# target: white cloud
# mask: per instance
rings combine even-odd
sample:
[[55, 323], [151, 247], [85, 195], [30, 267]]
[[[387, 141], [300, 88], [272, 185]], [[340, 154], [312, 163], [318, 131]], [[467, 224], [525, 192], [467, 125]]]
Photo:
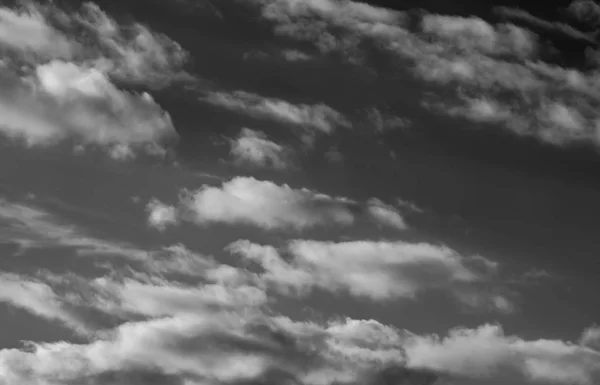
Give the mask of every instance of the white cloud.
[[279, 250], [271, 246], [258, 245], [246, 240], [240, 240], [229, 245], [226, 249], [236, 255], [255, 262], [263, 269], [260, 279], [284, 294], [305, 295], [314, 288], [339, 293], [347, 293], [359, 297], [365, 297], [378, 301], [402, 298], [413, 298], [422, 291], [441, 288], [452, 291], [455, 284], [464, 284], [475, 283], [484, 279], [483, 275], [471, 266], [477, 262], [461, 256], [448, 248], [422, 243], [355, 241], [337, 243], [302, 240], [291, 241], [285, 248]]
[[88, 329], [74, 311], [69, 310], [63, 302], [63, 298], [58, 294], [47, 284], [41, 281], [24, 277], [14, 274], [0, 272], [0, 302], [4, 302], [27, 311], [35, 315], [51, 320], [58, 321], [80, 333], [84, 334], [88, 334]]
[[78, 13], [68, 13], [52, 4], [45, 6], [30, 3], [18, 10], [0, 7], [0, 48], [7, 49], [6, 59], [2, 63], [2, 90], [0, 94], [0, 132], [11, 138], [23, 139], [28, 145], [50, 145], [66, 140], [73, 140], [79, 150], [87, 145], [100, 146], [113, 158], [119, 160], [132, 159], [139, 150], [154, 155], [165, 155], [167, 143], [172, 142], [177, 136], [169, 115], [146, 93], [138, 94], [119, 89], [113, 79], [159, 87], [183, 76], [181, 70], [187, 55], [179, 45], [167, 37], [157, 33], [138, 23], [119, 24], [93, 3], [85, 3]]
[[494, 55], [510, 54], [521, 58], [525, 58], [534, 55], [537, 47], [537, 39], [535, 35], [527, 30], [506, 23], [496, 28], [480, 18], [474, 17], [467, 18], [461, 17], [437, 15], [424, 15], [422, 22], [422, 28], [424, 32], [435, 34], [439, 39], [449, 40], [463, 49], [481, 51], [487, 54]]
[[463, 375], [476, 378], [501, 378], [515, 372], [519, 373], [529, 380], [556, 383], [590, 385], [596, 382], [600, 375], [600, 353], [575, 344], [558, 340], [542, 340], [527, 341], [515, 336], [506, 336], [499, 325], [484, 325], [475, 329], [456, 328], [443, 338], [435, 335], [429, 336], [413, 336], [404, 345], [408, 359], [408, 365], [412, 367], [421, 367]]
[[231, 147], [230, 155], [234, 158], [235, 163], [241, 165], [250, 165], [277, 169], [281, 170], [289, 167], [291, 160], [291, 149], [276, 143], [268, 139], [267, 135], [259, 131], [243, 128], [237, 138], [230, 141]]
[[351, 225], [355, 219], [352, 211], [349, 207], [350, 201], [345, 198], [338, 198], [318, 193], [308, 189], [295, 189], [287, 185], [278, 185], [269, 181], [262, 181], [249, 177], [237, 177], [226, 182], [220, 187], [206, 186], [194, 192], [190, 192], [184, 200], [184, 204], [191, 213], [193, 221], [200, 224], [213, 222], [231, 224], [248, 224], [267, 229], [302, 229], [322, 225]]
[[236, 91], [231, 93], [221, 92], [211, 92], [201, 99], [207, 102], [226, 109], [246, 114], [259, 119], [267, 119], [291, 125], [297, 127], [302, 138], [308, 145], [312, 144], [318, 134], [331, 134], [337, 127], [350, 127], [350, 123], [341, 113], [322, 103], [312, 105], [306, 104], [293, 104], [280, 99], [267, 97], [242, 91]]
[[[436, 94], [427, 95], [422, 102], [425, 106], [432, 106], [444, 113], [490, 124], [495, 128], [504, 128], [518, 135], [529, 136], [557, 145], [584, 142], [600, 145], [597, 104], [600, 98], [595, 86], [597, 75], [594, 71], [583, 72], [576, 69], [559, 67], [539, 60], [537, 55], [547, 49], [531, 31], [508, 23], [495, 25], [478, 18], [406, 13], [375, 7], [352, 1], [336, 2], [328, 0], [312, 1], [300, 3], [292, 0], [282, 0], [267, 2], [256, 0], [264, 18], [272, 22], [276, 33], [299, 40], [313, 43], [322, 53], [337, 52], [349, 61], [362, 66], [370, 61], [362, 59], [370, 53], [361, 47], [365, 43], [396, 57], [404, 63], [409, 61], [415, 70], [411, 72], [424, 81], [439, 83], [450, 91], [442, 102], [435, 102]], [[593, 41], [591, 37], [566, 25], [538, 20], [518, 10], [503, 9], [498, 12], [510, 18], [522, 19], [543, 28], [551, 28], [587, 41]], [[401, 71], [406, 65], [400, 64], [396, 67]]]
[[190, 78], [181, 70], [188, 57], [187, 52], [177, 43], [165, 35], [152, 31], [146, 26], [139, 23], [132, 23], [128, 25], [120, 25], [96, 5], [92, 3], [84, 3], [82, 11], [73, 18], [75, 22], [85, 27], [90, 35], [94, 37], [100, 53], [95, 60], [95, 65], [123, 81], [148, 84], [155, 87], [162, 86], [173, 80]]
[[582, 334], [580, 341], [581, 345], [600, 351], [600, 326], [594, 325], [585, 329]]
[[72, 63], [57, 61], [53, 61], [38, 67], [33, 77], [23, 80], [11, 76], [0, 94], [0, 131], [10, 137], [22, 139], [29, 145], [49, 145], [65, 139], [74, 139], [83, 144], [101, 146], [110, 149], [121, 148], [116, 154], [122, 153], [123, 146], [143, 149], [152, 153], [166, 152], [163, 143], [177, 136], [169, 116], [157, 105], [149, 94], [138, 95], [117, 89], [109, 80], [105, 74], [93, 68], [81, 67]]
[[168, 225], [172, 225], [178, 222], [177, 214], [177, 210], [175, 206], [168, 205], [155, 198], [153, 198], [146, 206], [146, 210], [148, 213], [148, 224], [153, 227], [161, 231], [165, 230]]
[[219, 187], [206, 185], [195, 191], [185, 191], [179, 211], [182, 218], [202, 225], [212, 223], [253, 225], [264, 229], [301, 230], [322, 226], [348, 226], [354, 224], [361, 216], [361, 211], [377, 223], [398, 229], [405, 229], [406, 225], [399, 213], [394, 207], [376, 199], [371, 199], [363, 205], [345, 197], [334, 197], [305, 188], [295, 189], [286, 184], [279, 185], [272, 182], [248, 177], [237, 177], [225, 182]]
[[399, 212], [394, 206], [386, 204], [380, 200], [375, 198], [371, 198], [367, 203], [367, 209], [370, 215], [379, 223], [402, 230], [407, 229], [408, 227], [403, 218]]
[[50, 58], [69, 58], [74, 55], [76, 49], [78, 48], [75, 42], [69, 39], [50, 25], [43, 14], [35, 7], [30, 5], [19, 10], [14, 10], [6, 8], [0, 8], [0, 45], [2, 45], [23, 54], [32, 54]]

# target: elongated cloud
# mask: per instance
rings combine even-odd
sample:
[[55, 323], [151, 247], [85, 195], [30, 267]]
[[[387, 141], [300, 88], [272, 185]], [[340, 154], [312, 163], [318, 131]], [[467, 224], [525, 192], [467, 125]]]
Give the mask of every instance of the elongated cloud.
[[265, 271], [259, 277], [280, 292], [291, 294], [304, 295], [316, 288], [337, 293], [348, 293], [353, 296], [364, 297], [379, 301], [401, 298], [413, 298], [422, 291], [441, 288], [450, 289], [457, 283], [473, 283], [485, 278], [471, 265], [479, 259], [470, 260], [459, 255], [447, 248], [426, 244], [414, 244], [402, 242], [378, 242], [360, 241], [336, 243], [301, 240], [292, 241], [282, 250], [241, 240], [227, 246], [229, 251], [243, 258], [256, 263]]
[[285, 184], [281, 185], [268, 181], [260, 180], [250, 177], [236, 177], [218, 186], [206, 185], [196, 191], [185, 191], [182, 198], [179, 217], [202, 225], [213, 223], [253, 225], [265, 229], [300, 230], [323, 226], [348, 226], [353, 224], [361, 217], [369, 218], [376, 223], [401, 230], [407, 227], [400, 213], [395, 207], [386, 204], [377, 199], [371, 199], [363, 205], [345, 197], [335, 197], [304, 188], [297, 189]]
[[202, 99], [207, 102], [220, 107], [257, 118], [271, 120], [290, 125], [298, 129], [298, 133], [307, 145], [311, 145], [318, 134], [331, 134], [337, 127], [350, 127], [350, 122], [341, 113], [322, 103], [310, 105], [306, 104], [293, 104], [281, 99], [267, 97], [243, 91], [236, 91], [231, 93], [221, 92], [212, 92]]
[[[594, 383], [600, 374], [600, 352], [575, 344], [558, 340], [544, 340], [526, 341], [515, 336], [506, 336], [499, 325], [484, 325], [475, 329], [466, 329], [458, 328], [452, 331], [444, 339], [437, 336], [414, 336], [405, 346], [409, 366], [422, 367], [457, 373], [471, 377], [497, 378], [512, 370], [529, 380], [554, 383], [569, 383], [585, 385]], [[510, 374], [504, 378], [510, 379]]]
[[0, 225], [2, 232], [0, 239], [3, 242], [16, 244], [21, 247], [20, 253], [30, 248], [66, 247], [74, 249], [79, 255], [93, 255], [120, 256], [135, 259], [143, 259], [147, 253], [140, 249], [126, 243], [115, 242], [92, 237], [78, 227], [60, 220], [41, 208], [25, 204], [10, 202], [6, 200], [0, 199]]

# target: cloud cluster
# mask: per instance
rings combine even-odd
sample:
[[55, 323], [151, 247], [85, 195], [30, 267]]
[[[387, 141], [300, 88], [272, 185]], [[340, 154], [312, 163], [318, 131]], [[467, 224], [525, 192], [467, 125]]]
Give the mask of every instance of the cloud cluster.
[[[445, 335], [419, 335], [369, 319], [334, 318], [322, 321], [298, 321], [277, 313], [270, 306], [278, 295], [303, 294], [315, 288], [381, 301], [393, 298], [411, 298], [423, 291], [432, 289], [453, 290], [455, 285], [464, 286], [487, 280], [496, 270], [496, 264], [481, 257], [463, 257], [447, 248], [417, 243], [352, 241], [338, 243], [297, 239], [278, 249], [241, 240], [230, 245], [227, 250], [261, 267], [227, 265], [211, 257], [195, 253], [178, 244], [132, 258], [128, 269], [111, 270], [107, 276], [82, 277], [72, 273], [61, 275], [39, 272], [36, 277], [6, 273], [0, 273], [0, 300], [73, 330], [87, 340], [83, 342], [28, 342], [23, 349], [0, 349], [0, 377], [8, 384], [31, 384], [82, 383], [109, 384], [121, 381], [140, 384], [152, 377], [179, 384], [258, 382], [275, 383], [289, 380], [308, 385], [316, 385], [416, 381], [420, 384], [431, 385], [440, 376], [481, 379], [504, 378], [509, 382], [521, 379], [562, 384], [592, 385], [600, 377], [600, 353], [597, 349], [597, 327], [586, 329], [578, 343], [555, 340], [526, 340], [505, 334], [500, 326], [487, 324], [474, 328], [458, 328]], [[93, 243], [58, 221], [49, 222], [48, 214], [20, 205], [3, 203], [2, 215], [13, 234], [33, 241], [41, 239], [76, 247]]]
[[[330, 0], [299, 2], [288, 0], [270, 2], [255, 1], [263, 17], [271, 23], [276, 34], [305, 42], [312, 42], [323, 54], [340, 53], [348, 60], [361, 66], [368, 65], [363, 58], [370, 53], [362, 48], [366, 46], [385, 53], [398, 62], [398, 72], [409, 65], [418, 79], [443, 87], [443, 94], [451, 98], [440, 99], [429, 95], [422, 102], [423, 106], [451, 116], [457, 116], [498, 127], [503, 127], [519, 135], [535, 137], [542, 141], [556, 145], [584, 142], [598, 145], [600, 116], [595, 107], [600, 100], [600, 96], [596, 90], [597, 77], [594, 71], [588, 72], [574, 68], [566, 68], [539, 59], [549, 56], [535, 33], [526, 28], [509, 23], [494, 25], [476, 17], [463, 17], [418, 13], [410, 14], [351, 1], [338, 2]], [[527, 18], [521, 10], [506, 10], [497, 10], [510, 18]], [[588, 7], [581, 2], [575, 2], [571, 7], [573, 13], [578, 14], [576, 10]], [[581, 37], [591, 41], [592, 37], [580, 32]]]
[[[213, 273], [220, 266], [206, 268], [205, 275], [213, 280], [194, 287], [168, 280], [160, 280], [137, 274], [137, 278], [101, 277], [91, 281], [79, 280], [78, 289], [94, 294], [88, 297], [85, 304], [123, 319], [117, 326], [98, 330], [90, 341], [78, 344], [66, 342], [28, 343], [25, 349], [0, 349], [0, 374], [7, 383], [32, 384], [76, 383], [84, 382], [110, 384], [111, 373], [141, 373], [148, 376], [172, 377], [182, 383], [230, 383], [262, 381], [269, 383], [290, 380], [309, 385], [321, 385], [337, 383], [374, 383], [381, 375], [396, 383], [407, 378], [431, 385], [440, 375], [461, 378], [485, 379], [495, 377], [512, 381], [523, 379], [561, 384], [592, 385], [600, 374], [600, 352], [585, 345], [557, 340], [524, 340], [515, 336], [507, 336], [499, 326], [488, 324], [475, 328], [457, 328], [444, 335], [419, 335], [368, 319], [337, 318], [322, 322], [298, 321], [262, 310], [265, 297], [260, 295], [261, 289], [230, 280], [218, 280]], [[61, 278], [47, 279], [48, 284], [34, 283], [28, 278], [14, 275], [0, 280], [4, 294], [2, 300], [12, 296], [11, 302], [23, 307], [35, 308], [38, 315], [50, 319], [69, 319], [83, 309], [72, 296], [51, 296], [52, 302], [48, 302], [49, 287]], [[134, 315], [143, 315], [143, 319], [131, 320]]]
[[[302, 230], [326, 225], [347, 226], [352, 225], [360, 218], [366, 218], [378, 224], [402, 230], [408, 228], [398, 209], [377, 199], [372, 199], [363, 204], [344, 197], [335, 197], [304, 188], [294, 188], [286, 184], [279, 185], [270, 181], [258, 180], [252, 177], [236, 177], [218, 186], [206, 185], [195, 191], [183, 191], [179, 208], [179, 218], [202, 225], [217, 223], [232, 225], [236, 224], [249, 225], [269, 230]], [[154, 208], [149, 215], [157, 220], [167, 210], [164, 205], [150, 205]]]
[[152, 154], [165, 155], [166, 146], [178, 137], [170, 118], [148, 93], [135, 93], [119, 88], [114, 79], [160, 88], [179, 76], [187, 54], [179, 45], [165, 36], [153, 32], [141, 24], [121, 25], [92, 3], [85, 3], [79, 13], [68, 14], [53, 6], [36, 6], [31, 4], [19, 9], [0, 8], [0, 48], [6, 51], [1, 70], [2, 91], [0, 95], [0, 132], [9, 137], [22, 140], [29, 146], [50, 145], [67, 140], [73, 141], [81, 146], [98, 146], [104, 149], [115, 159], [126, 159], [134, 157], [137, 150]]

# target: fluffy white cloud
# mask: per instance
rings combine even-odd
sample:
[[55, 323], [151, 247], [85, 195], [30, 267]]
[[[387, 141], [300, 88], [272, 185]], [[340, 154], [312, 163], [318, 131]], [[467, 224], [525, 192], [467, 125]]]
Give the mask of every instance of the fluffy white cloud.
[[250, 177], [236, 177], [224, 183], [220, 187], [207, 185], [193, 192], [189, 191], [184, 192], [180, 209], [181, 217], [199, 224], [219, 223], [252, 225], [266, 229], [300, 230], [322, 226], [349, 226], [365, 215], [377, 223], [399, 229], [405, 229], [406, 225], [397, 209], [376, 199], [371, 199], [363, 205], [346, 197], [334, 197], [305, 188], [297, 189], [285, 184], [281, 185], [268, 181], [260, 180]]
[[175, 206], [168, 205], [155, 198], [153, 198], [146, 206], [146, 210], [148, 213], [148, 224], [153, 227], [161, 231], [165, 230], [168, 225], [172, 225], [178, 222], [177, 214], [177, 210]]
[[237, 138], [230, 141], [231, 147], [230, 155], [233, 157], [235, 163], [241, 165], [251, 165], [261, 167], [268, 167], [276, 169], [285, 169], [290, 166], [291, 158], [291, 150], [284, 146], [276, 143], [268, 139], [267, 135], [259, 131], [243, 128]]
[[240, 240], [229, 245], [227, 250], [245, 259], [256, 262], [263, 270], [259, 278], [282, 293], [304, 295], [315, 288], [333, 292], [345, 292], [354, 296], [370, 298], [379, 301], [401, 298], [413, 298], [422, 291], [441, 288], [452, 291], [453, 285], [475, 283], [485, 278], [475, 267], [481, 257], [471, 259], [460, 256], [451, 249], [423, 243], [354, 241], [337, 243], [302, 240], [291, 241], [284, 249], [279, 250], [271, 246], [258, 245], [246, 240]]
[[92, 144], [115, 149], [114, 146], [141, 147], [153, 153], [164, 152], [163, 142], [176, 136], [170, 117], [157, 105], [149, 94], [138, 95], [117, 89], [109, 80], [105, 74], [93, 68], [80, 67], [72, 63], [57, 61], [53, 61], [37, 67], [35, 74], [26, 81], [12, 77], [0, 93], [1, 131], [8, 136], [25, 140], [28, 145], [46, 145], [70, 138], [85, 144]]
[[206, 186], [190, 194], [184, 201], [191, 212], [195, 222], [200, 223], [220, 222], [230, 224], [240, 223], [253, 225], [267, 229], [285, 228], [298, 229], [330, 224], [349, 225], [354, 222], [354, 216], [352, 210], [348, 207], [351, 201], [345, 198], [338, 198], [319, 193], [306, 189], [295, 189], [287, 185], [280, 185], [267, 181], [262, 181], [249, 177], [236, 177], [225, 183], [220, 187]]
[[558, 340], [542, 340], [527, 341], [515, 336], [506, 336], [499, 325], [484, 325], [475, 329], [466, 329], [458, 328], [452, 331], [444, 338], [435, 335], [429, 336], [413, 336], [404, 345], [408, 359], [408, 365], [412, 367], [423, 367], [478, 378], [489, 378], [506, 376], [510, 379], [511, 372], [519, 373], [529, 380], [553, 383], [566, 383], [586, 385], [595, 383], [600, 375], [600, 353], [596, 351], [571, 343]]
[[0, 47], [8, 49], [6, 59], [2, 63], [0, 102], [0, 132], [11, 138], [23, 139], [28, 145], [47, 145], [70, 139], [81, 149], [88, 145], [100, 146], [113, 158], [120, 160], [134, 157], [137, 149], [152, 154], [165, 154], [167, 144], [178, 138], [169, 115], [146, 93], [138, 94], [119, 89], [112, 79], [119, 79], [151, 86], [161, 86], [178, 77], [186, 57], [181, 47], [167, 37], [153, 32], [139, 24], [121, 25], [92, 3], [85, 3], [78, 13], [69, 14], [53, 5], [44, 6], [29, 4], [20, 11], [0, 7]]

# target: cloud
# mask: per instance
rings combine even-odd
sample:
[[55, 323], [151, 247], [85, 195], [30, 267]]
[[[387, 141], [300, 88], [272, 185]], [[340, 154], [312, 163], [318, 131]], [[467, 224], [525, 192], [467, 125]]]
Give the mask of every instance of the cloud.
[[237, 91], [230, 93], [218, 91], [210, 92], [200, 100], [226, 109], [251, 116], [258, 119], [266, 119], [290, 125], [300, 130], [299, 134], [306, 144], [311, 145], [319, 134], [331, 134], [339, 127], [350, 127], [350, 123], [341, 113], [322, 103], [312, 105], [306, 104], [293, 104], [281, 99], [267, 97], [243, 91]]
[[87, 326], [74, 310], [69, 308], [64, 302], [60, 295], [55, 292], [49, 285], [39, 280], [20, 276], [15, 274], [0, 272], [0, 302], [4, 302], [27, 311], [33, 314], [50, 320], [57, 321], [81, 334], [85, 335], [91, 332]]
[[166, 151], [162, 143], [177, 136], [169, 116], [155, 102], [150, 95], [145, 93], [138, 95], [117, 89], [110, 81], [105, 74], [93, 68], [80, 67], [72, 63], [57, 61], [38, 66], [32, 78], [24, 80], [9, 75], [0, 97], [1, 122], [0, 129], [7, 136], [24, 140], [30, 146], [48, 145], [68, 139], [73, 139], [85, 145], [96, 145], [117, 151], [117, 155], [122, 154], [122, 146], [129, 148], [141, 148], [151, 153], [162, 153]]
[[369, 214], [379, 223], [402, 230], [408, 228], [408, 226], [399, 212], [397, 208], [391, 205], [386, 204], [377, 198], [373, 198], [368, 201], [367, 206]]
[[346, 197], [335, 197], [304, 188], [297, 189], [285, 184], [279, 185], [270, 181], [260, 180], [250, 177], [236, 177], [223, 183], [220, 187], [207, 185], [195, 191], [183, 191], [179, 210], [181, 218], [201, 225], [213, 223], [250, 225], [269, 230], [277, 229], [298, 231], [321, 226], [348, 226], [354, 224], [363, 215], [379, 224], [403, 230], [407, 227], [397, 209], [376, 199], [372, 199], [362, 205]]
[[93, 3], [84, 3], [79, 12], [67, 13], [53, 5], [44, 6], [29, 4], [19, 11], [0, 7], [0, 47], [7, 49], [8, 55], [2, 63], [0, 102], [0, 132], [10, 138], [23, 140], [29, 146], [51, 145], [68, 140], [75, 142], [79, 150], [91, 145], [102, 147], [113, 159], [122, 160], [133, 158], [139, 150], [152, 155], [164, 155], [177, 136], [170, 117], [147, 92], [134, 93], [119, 88], [115, 80], [155, 87], [165, 86], [179, 76], [187, 54], [179, 45], [167, 37], [153, 32], [140, 24], [120, 25]]
[[522, 9], [500, 6], [498, 7], [494, 7], [494, 12], [499, 15], [508, 19], [523, 22], [531, 26], [548, 31], [558, 32], [563, 35], [576, 40], [592, 43], [594, 38], [590, 35], [566, 23], [555, 21], [549, 21], [538, 17]]
[[[267, 3], [256, 0], [264, 19], [272, 23], [275, 34], [305, 42], [310, 42], [324, 54], [336, 52], [350, 62], [360, 66], [375, 65], [376, 61], [363, 60], [373, 51], [385, 54], [397, 62], [398, 71], [408, 67], [417, 79], [443, 87], [448, 93], [425, 93], [421, 103], [425, 108], [434, 107], [438, 112], [470, 119], [490, 127], [507, 129], [518, 135], [534, 137], [541, 141], [560, 146], [583, 142], [600, 146], [597, 124], [600, 118], [595, 107], [600, 97], [594, 87], [595, 77], [594, 72], [585, 72], [572, 68], [565, 68], [540, 60], [551, 56], [535, 33], [510, 23], [492, 24], [475, 17], [444, 16], [424, 13], [405, 13], [355, 2], [311, 1], [300, 4], [290, 0], [282, 0]], [[529, 18], [519, 10], [499, 8], [497, 12], [514, 19]], [[559, 28], [552, 23], [530, 20], [530, 23], [544, 24], [548, 28]], [[581, 39], [593, 40], [587, 35], [579, 33]], [[572, 28], [567, 33], [578, 32]]]
[[[121, 311], [147, 315], [148, 319], [124, 322], [112, 329], [100, 331], [90, 342], [77, 344], [67, 342], [39, 343], [29, 342], [24, 349], [0, 349], [0, 373], [7, 383], [31, 384], [74, 383], [99, 383], [117, 373], [135, 373], [159, 376], [168, 376], [191, 383], [200, 380], [223, 383], [265, 380], [278, 373], [275, 378], [290, 378], [304, 384], [323, 385], [335, 383], [377, 383], [386, 379], [394, 383], [408, 377], [429, 385], [440, 375], [485, 379], [500, 375], [510, 380], [520, 377], [535, 381], [549, 381], [555, 383], [593, 384], [600, 372], [599, 353], [586, 347], [559, 340], [524, 340], [515, 336], [506, 336], [498, 325], [483, 325], [477, 328], [457, 328], [444, 335], [419, 335], [369, 319], [336, 318], [324, 322], [298, 321], [272, 312], [264, 313], [255, 303], [235, 300], [227, 307], [202, 306], [205, 300], [227, 298], [207, 295], [212, 287], [191, 287], [164, 281], [144, 282], [128, 279], [118, 281], [102, 278], [81, 283], [109, 291], [115, 295], [91, 296], [89, 302], [110, 312]], [[49, 304], [34, 301], [33, 306], [45, 309]], [[45, 293], [34, 288], [35, 293]]]
[[414, 298], [421, 292], [434, 289], [453, 289], [453, 285], [475, 283], [486, 278], [474, 266], [478, 261], [463, 257], [447, 248], [424, 243], [416, 244], [399, 241], [395, 242], [355, 241], [336, 243], [305, 240], [294, 240], [280, 250], [272, 246], [264, 246], [245, 240], [240, 240], [229, 245], [226, 249], [232, 253], [255, 263], [263, 269], [259, 278], [279, 292], [304, 296], [315, 288], [337, 293], [347, 293], [353, 296], [367, 298], [377, 301], [383, 301], [401, 298]]
[[131, 23], [127, 25], [121, 25], [103, 11], [96, 5], [92, 3], [85, 3], [80, 13], [75, 16], [73, 21], [87, 29], [88, 34], [93, 37], [99, 53], [95, 59], [96, 66], [108, 72], [122, 81], [129, 82], [147, 84], [153, 87], [159, 87], [164, 86], [175, 80], [182, 79], [190, 79], [190, 76], [181, 70], [188, 58], [188, 53], [176, 42], [165, 35], [152, 31], [146, 26], [139, 23]]
[[290, 167], [292, 152], [289, 148], [274, 142], [268, 139], [267, 135], [259, 131], [243, 128], [237, 138], [230, 141], [231, 147], [230, 155], [233, 157], [235, 163], [239, 165], [249, 165], [257, 167], [271, 168], [281, 170]]
[[475, 17], [468, 18], [451, 16], [435, 15], [430, 14], [424, 16], [421, 22], [423, 31], [434, 35], [443, 41], [450, 41], [462, 49], [469, 51], [475, 50], [491, 55], [508, 55], [523, 58], [528, 58], [535, 55], [537, 47], [537, 36], [526, 30], [510, 24], [503, 24], [496, 28], [479, 18]]
[[139, 23], [120, 24], [93, 3], [85, 2], [77, 12], [67, 12], [53, 4], [47, 5], [37, 5], [30, 3], [17, 10], [4, 7], [0, 9], [0, 44], [21, 55], [12, 58], [16, 60], [24, 60], [35, 65], [43, 64], [49, 59], [73, 60], [78, 64], [93, 67], [123, 81], [144, 84], [154, 87], [159, 87], [169, 84], [172, 80], [190, 78], [181, 70], [189, 55], [179, 44], [164, 35], [153, 31]]
[[579, 343], [583, 346], [600, 351], [600, 326], [594, 325], [589, 327], [584, 330], [580, 339]]
[[74, 41], [69, 39], [48, 23], [44, 15], [34, 6], [30, 4], [19, 11], [6, 8], [0, 8], [0, 44], [10, 49], [26, 55], [30, 54], [37, 55], [47, 58], [71, 58], [79, 47]]
[[600, 26], [600, 5], [595, 2], [591, 0], [575, 0], [571, 2], [567, 8], [567, 12], [573, 17], [577, 20], [584, 23], [589, 26], [594, 27]]
[[600, 375], [600, 353], [575, 344], [558, 340], [541, 340], [527, 341], [515, 336], [506, 336], [500, 326], [487, 324], [475, 329], [458, 328], [453, 330], [444, 338], [435, 335], [429, 336], [415, 336], [404, 344], [408, 360], [408, 366], [426, 368], [478, 378], [509, 377], [515, 373], [520, 375], [531, 381], [542, 381], [554, 383], [568, 383], [585, 385], [595, 383]]
[[176, 207], [162, 203], [159, 199], [153, 198], [146, 206], [146, 210], [148, 213], [148, 224], [153, 227], [160, 231], [165, 230], [167, 226], [175, 224], [178, 222], [177, 213]]
[[345, 198], [338, 198], [305, 189], [295, 189], [287, 185], [278, 185], [272, 182], [259, 180], [249, 177], [237, 177], [226, 182], [220, 187], [206, 186], [190, 194], [183, 200], [193, 216], [192, 220], [200, 224], [213, 222], [231, 224], [237, 223], [254, 225], [266, 229], [288, 228], [300, 230], [306, 228], [322, 225], [351, 225], [354, 221], [354, 215], [349, 206], [352, 202]]
[[119, 256], [132, 259], [145, 259], [147, 252], [126, 243], [113, 242], [93, 237], [78, 227], [65, 223], [44, 210], [33, 206], [10, 202], [0, 198], [0, 227], [2, 231], [0, 237], [0, 242], [19, 245], [21, 253], [31, 248], [65, 247], [75, 249], [79, 255], [92, 255]]

